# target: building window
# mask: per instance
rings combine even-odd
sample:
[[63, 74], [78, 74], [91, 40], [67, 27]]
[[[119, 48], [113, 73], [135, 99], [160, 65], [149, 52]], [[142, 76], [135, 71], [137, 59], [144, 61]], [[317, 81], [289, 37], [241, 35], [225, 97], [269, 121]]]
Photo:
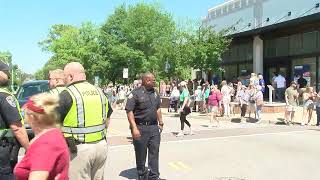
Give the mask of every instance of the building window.
[[228, 13], [228, 6], [227, 5], [223, 7], [223, 12], [224, 14]]
[[241, 63], [243, 64], [239, 64], [239, 76], [246, 76], [250, 74], [252, 71], [253, 73], [253, 67], [252, 63]]
[[275, 44], [276, 44], [274, 39], [269, 39], [271, 40], [265, 40], [264, 43], [265, 41], [264, 46], [264, 50], [265, 54], [264, 52], [265, 57], [269, 58], [271, 57], [275, 57], [276, 55], [276, 48]]
[[235, 2], [234, 5], [235, 9], [241, 8], [240, 7], [240, 1], [239, 0]]
[[232, 12], [233, 8], [234, 8], [234, 4], [232, 3], [228, 5], [228, 12]]
[[293, 34], [295, 35], [291, 35], [289, 38], [289, 49], [290, 55], [296, 55], [301, 53], [301, 49], [303, 48], [302, 45], [302, 38], [301, 34]]
[[302, 53], [312, 53], [316, 51], [317, 49], [317, 32], [306, 32], [308, 33], [303, 33], [302, 38], [302, 44], [303, 48]]
[[316, 62], [316, 57], [310, 57], [312, 58], [308, 58], [294, 59], [292, 62], [292, 76], [295, 81], [296, 79], [294, 78], [298, 76], [297, 75], [303, 76], [303, 78], [307, 80], [308, 84], [308, 86], [315, 87], [316, 87], [316, 69], [317, 71]]
[[220, 8], [216, 10], [215, 9], [216, 17], [217, 17], [221, 15], [222, 13]]
[[237, 65], [226, 65], [223, 67], [225, 71], [224, 74], [224, 79], [228, 81], [230, 81], [236, 77], [237, 77]]
[[289, 37], [283, 37], [276, 39], [276, 56], [287, 56], [289, 53]]
[[230, 62], [245, 61], [252, 60], [253, 56], [253, 50], [252, 43], [250, 42], [248, 43], [244, 43], [230, 46], [229, 50], [224, 53], [223, 57], [223, 61], [226, 62]]
[[241, 0], [241, 8], [243, 8], [247, 6], [247, 0]]

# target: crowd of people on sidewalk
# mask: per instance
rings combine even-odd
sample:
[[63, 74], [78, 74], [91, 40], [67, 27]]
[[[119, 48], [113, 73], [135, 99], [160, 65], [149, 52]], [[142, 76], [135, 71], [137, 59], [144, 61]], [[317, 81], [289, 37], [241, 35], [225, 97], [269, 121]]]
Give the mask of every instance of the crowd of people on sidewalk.
[[[260, 123], [262, 119], [262, 111], [266, 94], [266, 82], [261, 74], [250, 73], [250, 76], [242, 77], [228, 81], [224, 80], [220, 82], [217, 80], [210, 82], [203, 79], [198, 81], [189, 79], [184, 81], [179, 80], [165, 81], [161, 80], [158, 84], [158, 90], [161, 97], [169, 99], [168, 112], [182, 112], [186, 115], [192, 112], [206, 113], [210, 120], [210, 127], [219, 126], [219, 117], [227, 118], [231, 120], [231, 116], [237, 113], [240, 113], [241, 122], [247, 122], [247, 117], [256, 123]], [[306, 80], [302, 76], [297, 76], [287, 89], [287, 79], [280, 73], [274, 73], [274, 76], [269, 84], [274, 88], [275, 93], [273, 99], [278, 102], [286, 103], [286, 109], [284, 113], [284, 120], [287, 125], [292, 125], [294, 120], [296, 108], [302, 105], [303, 109], [302, 119], [299, 121], [301, 125], [310, 125], [314, 110], [317, 110], [317, 127], [320, 123], [320, 102], [318, 94], [314, 92], [313, 88], [308, 86]], [[114, 86], [110, 84], [104, 87], [103, 90], [107, 97], [113, 108], [119, 107], [120, 109], [124, 108], [128, 96], [132, 90], [141, 85], [140, 80], [135, 80], [133, 84], [125, 85], [118, 84]], [[184, 123], [192, 127], [183, 115], [181, 118], [181, 129], [184, 130]], [[181, 131], [178, 135], [184, 134]], [[188, 100], [184, 104], [184, 99]], [[191, 110], [186, 110], [187, 106]], [[192, 135], [192, 131], [190, 127], [190, 132]]]
[[[168, 112], [178, 112], [179, 107], [185, 107], [179, 98], [183, 91], [188, 90], [189, 94], [189, 101], [191, 112], [207, 113], [210, 118], [210, 123], [209, 127], [219, 126], [218, 116], [229, 118], [235, 114], [236, 108], [240, 109], [240, 114], [241, 122], [246, 122], [248, 117], [249, 119], [254, 118], [256, 123], [260, 123], [262, 119], [262, 108], [264, 104], [264, 99], [266, 92], [266, 82], [261, 74], [250, 73], [252, 74], [246, 78], [239, 78], [235, 80], [228, 81], [224, 80], [216, 83], [212, 80], [211, 84], [207, 81], [202, 80], [198, 81], [194, 80], [195, 81], [188, 80], [179, 82], [175, 80], [167, 83], [163, 81], [160, 82], [159, 91], [162, 96], [169, 98]], [[286, 103], [286, 108], [284, 114], [284, 122], [288, 125], [292, 125], [294, 120], [294, 116], [298, 106], [302, 104], [303, 110], [302, 119], [299, 121], [301, 125], [311, 125], [311, 122], [314, 109], [317, 113], [317, 121], [316, 125], [320, 126], [320, 99], [318, 94], [314, 92], [314, 88], [307, 85], [307, 81], [301, 75], [291, 82], [289, 87], [286, 86], [287, 79], [279, 73], [274, 73], [274, 77], [272, 79], [270, 84], [274, 89], [275, 93], [273, 99], [279, 103]], [[186, 85], [184, 89], [181, 85], [181, 82]]]
[[[160, 94], [169, 97], [169, 103], [168, 112], [177, 112], [179, 106], [185, 108], [185, 104], [181, 103], [179, 105], [179, 96], [184, 96], [186, 89], [189, 93], [189, 104], [191, 111], [207, 113], [210, 118], [210, 127], [214, 126], [219, 126], [219, 122], [216, 116], [223, 116], [227, 118], [230, 118], [232, 114], [235, 114], [235, 106], [240, 106], [242, 121], [246, 122], [244, 118], [248, 109], [249, 119], [253, 113], [255, 118], [260, 122], [263, 102], [263, 94], [265, 91], [265, 83], [261, 74], [257, 75], [252, 73], [248, 82], [241, 81], [235, 82], [228, 82], [224, 80], [219, 84], [211, 84], [207, 81], [183, 81], [179, 83], [174, 82], [168, 85], [163, 82], [160, 83]], [[243, 84], [249, 84], [247, 86]], [[168, 86], [170, 87], [168, 91]]]

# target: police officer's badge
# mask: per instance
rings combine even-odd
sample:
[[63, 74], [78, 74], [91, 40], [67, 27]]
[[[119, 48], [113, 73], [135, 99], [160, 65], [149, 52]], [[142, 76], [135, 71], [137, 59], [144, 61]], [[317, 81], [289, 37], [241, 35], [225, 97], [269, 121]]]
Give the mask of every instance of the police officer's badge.
[[128, 97], [128, 99], [131, 99], [133, 96], [131, 92]]
[[6, 100], [12, 107], [16, 107], [16, 104], [14, 98], [12, 96], [8, 96], [7, 98], [6, 96]]

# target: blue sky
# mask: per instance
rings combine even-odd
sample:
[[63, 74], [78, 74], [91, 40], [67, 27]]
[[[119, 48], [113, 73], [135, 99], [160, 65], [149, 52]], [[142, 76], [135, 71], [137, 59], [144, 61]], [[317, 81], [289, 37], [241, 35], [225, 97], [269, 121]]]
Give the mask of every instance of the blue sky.
[[[85, 21], [91, 21], [98, 25], [102, 24], [110, 14], [112, 14], [115, 8], [123, 3], [134, 4], [143, 1], [135, 0], [53, 0], [49, 1], [39, 0], [0, 0], [0, 51], [10, 51], [13, 55], [13, 62], [19, 65], [22, 70], [28, 73], [34, 73], [43, 66], [50, 56], [50, 54], [41, 51], [37, 43], [46, 37], [50, 27], [55, 24], [64, 24], [79, 25]], [[156, 1], [150, 0], [146, 0], [142, 2], [157, 2], [161, 4], [164, 9], [173, 15], [175, 19], [182, 19], [186, 18], [191, 19], [199, 19], [207, 14], [207, 10], [212, 7], [225, 1], [226, 0], [160, 0]]]

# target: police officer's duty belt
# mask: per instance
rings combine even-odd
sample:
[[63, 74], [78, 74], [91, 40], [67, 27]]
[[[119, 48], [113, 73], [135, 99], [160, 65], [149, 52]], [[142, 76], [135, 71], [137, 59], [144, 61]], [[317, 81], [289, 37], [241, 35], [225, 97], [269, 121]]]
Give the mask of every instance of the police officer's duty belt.
[[105, 123], [100, 125], [95, 126], [85, 127], [61, 127], [61, 131], [64, 133], [75, 134], [87, 134], [94, 133], [102, 131], [106, 128], [106, 124]]

